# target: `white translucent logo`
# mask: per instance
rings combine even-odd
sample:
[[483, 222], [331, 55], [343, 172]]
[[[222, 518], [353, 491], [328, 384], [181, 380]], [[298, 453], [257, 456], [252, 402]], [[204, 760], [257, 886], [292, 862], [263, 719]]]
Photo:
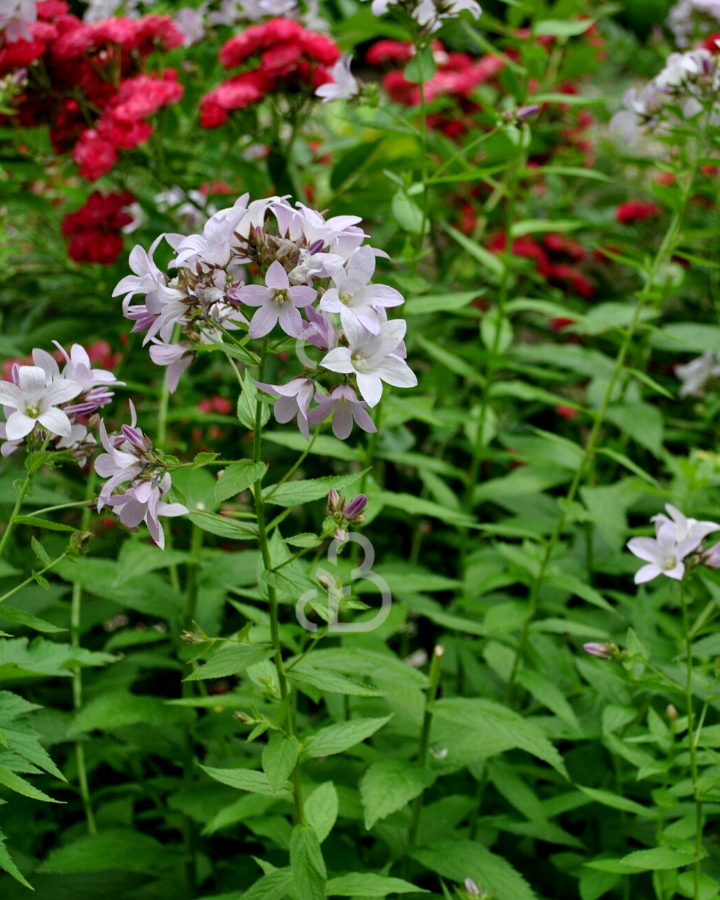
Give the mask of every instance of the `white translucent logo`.
[[[381, 604], [374, 617], [366, 621], [349, 623], [339, 622], [339, 613], [344, 599], [350, 595], [352, 588], [348, 585], [333, 587], [337, 583], [333, 575], [322, 569], [316, 570], [316, 578], [324, 580], [329, 586], [328, 593], [328, 632], [332, 634], [370, 632], [380, 627], [386, 620], [389, 614], [392, 601], [392, 596], [387, 582], [378, 574], [371, 570], [375, 557], [373, 545], [363, 534], [353, 532], [348, 534], [348, 541], [359, 544], [363, 550], [364, 557], [360, 566], [351, 570], [350, 577], [351, 582], [363, 580], [372, 582], [380, 590]], [[305, 614], [306, 607], [316, 601], [319, 593], [316, 588], [302, 594], [296, 605], [296, 617], [299, 624], [309, 632], [317, 632], [318, 625], [308, 620]], [[328, 562], [332, 565], [337, 565], [338, 553], [342, 544], [335, 538], [328, 549]]]

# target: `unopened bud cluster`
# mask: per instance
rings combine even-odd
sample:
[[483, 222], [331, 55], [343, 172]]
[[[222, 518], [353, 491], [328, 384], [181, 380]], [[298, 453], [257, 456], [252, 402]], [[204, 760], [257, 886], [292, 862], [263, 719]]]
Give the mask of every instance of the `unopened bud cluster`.
[[331, 489], [328, 496], [328, 508], [330, 516], [326, 523], [326, 531], [332, 531], [334, 538], [344, 544], [348, 539], [347, 525], [360, 525], [364, 520], [364, 511], [367, 505], [367, 498], [366, 494], [360, 494], [348, 503], [343, 499], [335, 489]]

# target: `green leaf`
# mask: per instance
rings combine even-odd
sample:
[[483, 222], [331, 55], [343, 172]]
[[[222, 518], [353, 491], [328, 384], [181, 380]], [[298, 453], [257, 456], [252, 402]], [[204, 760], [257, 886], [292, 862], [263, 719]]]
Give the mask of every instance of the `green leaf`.
[[227, 467], [220, 475], [215, 485], [214, 491], [216, 502], [221, 503], [245, 490], [263, 477], [268, 467], [265, 463], [255, 463], [250, 460], [242, 460]]
[[373, 141], [367, 141], [357, 144], [339, 158], [333, 168], [330, 180], [331, 190], [336, 191], [351, 177], [359, 173], [366, 167], [375, 151], [382, 142], [382, 137]]
[[445, 231], [468, 253], [478, 261], [488, 270], [496, 276], [501, 277], [505, 269], [505, 266], [501, 259], [473, 240], [445, 223], [441, 223]]
[[478, 368], [470, 363], [454, 354], [448, 350], [424, 337], [420, 337], [418, 342], [423, 349], [432, 357], [454, 373], [475, 383], [481, 386], [484, 386], [484, 380]]
[[597, 591], [575, 576], [569, 573], [560, 571], [552, 571], [548, 576], [546, 580], [551, 585], [560, 589], [569, 591], [579, 597], [596, 606], [609, 612], [614, 612], [612, 605]]
[[285, 543], [297, 548], [311, 548], [319, 546], [323, 542], [323, 538], [311, 533], [302, 533], [285, 539]]
[[639, 871], [675, 869], [694, 864], [695, 854], [681, 853], [668, 846], [662, 846], [646, 850], [635, 851], [622, 858], [621, 863]]
[[[309, 451], [310, 455], [328, 456], [333, 459], [348, 461], [354, 461], [361, 460], [363, 455], [361, 451], [348, 445], [347, 441], [343, 441], [327, 435], [320, 435], [315, 437]], [[273, 443], [303, 453], [309, 446], [307, 441], [301, 434], [289, 431], [275, 432], [270, 431], [263, 434], [263, 441]]]
[[223, 678], [238, 674], [251, 666], [259, 664], [270, 658], [274, 650], [245, 643], [233, 643], [225, 646], [206, 662], [198, 667], [185, 681], [196, 681], [217, 678]]
[[438, 519], [448, 524], [460, 527], [472, 527], [477, 524], [474, 518], [456, 510], [447, 508], [436, 503], [411, 494], [385, 491], [373, 495], [373, 500], [382, 502], [386, 506], [400, 510], [411, 516], [425, 516]]
[[321, 844], [333, 829], [338, 815], [339, 803], [337, 791], [333, 782], [329, 781], [319, 786], [306, 800], [304, 806], [306, 818], [309, 824], [314, 830]]
[[[423, 214], [420, 208], [405, 191], [404, 189], [400, 189], [395, 194], [392, 201], [392, 211], [395, 218], [402, 229], [407, 232], [413, 234], [419, 234], [423, 227]], [[426, 231], [429, 223], [425, 221], [425, 225]]]
[[221, 783], [237, 789], [267, 796], [290, 797], [289, 791], [285, 790], [274, 792], [269, 783], [265, 773], [249, 769], [235, 768], [220, 769], [211, 767], [200, 766], [210, 777]]
[[465, 291], [442, 294], [435, 294], [409, 298], [403, 307], [403, 314], [408, 315], [420, 315], [438, 312], [449, 312], [463, 308], [486, 292], [484, 288], [476, 291]]
[[290, 847], [290, 860], [293, 877], [299, 896], [305, 900], [325, 900], [325, 887], [327, 879], [327, 873], [318, 837], [311, 826], [299, 824], [293, 828]]
[[227, 900], [284, 900], [292, 892], [294, 881], [291, 869], [287, 867], [270, 872], [259, 879], [244, 893], [238, 898], [236, 894], [226, 895]]
[[406, 80], [412, 83], [417, 84], [430, 81], [434, 76], [436, 71], [436, 66], [432, 47], [428, 44], [414, 55], [407, 64], [404, 70], [404, 76]]
[[682, 322], [665, 325], [659, 332], [654, 333], [650, 339], [651, 346], [658, 349], [675, 353], [701, 353], [707, 351], [720, 351], [720, 329], [717, 325], [703, 324], [691, 322]]
[[6, 839], [4, 834], [0, 831], [0, 869], [4, 870], [24, 886], [32, 890], [31, 886], [24, 877], [11, 858], [9, 853], [5, 844]]
[[662, 412], [656, 407], [646, 403], [625, 403], [625, 404], [609, 406], [606, 412], [606, 418], [639, 444], [649, 450], [655, 456], [661, 459], [663, 452], [663, 445], [664, 423]]
[[548, 763], [567, 779], [567, 772], [561, 756], [539, 727], [524, 719], [513, 711], [493, 701], [476, 698], [446, 698], [437, 702], [432, 706], [435, 715], [486, 735], [501, 748], [494, 752], [502, 752], [513, 747], [521, 749]]
[[278, 793], [286, 782], [292, 771], [297, 760], [299, 747], [297, 739], [294, 735], [288, 736], [278, 732], [274, 732], [265, 746], [262, 755], [262, 762], [264, 771], [273, 794]]
[[303, 741], [301, 751], [302, 758], [315, 758], [331, 756], [345, 751], [370, 737], [391, 720], [392, 715], [384, 718], [359, 718], [333, 724], [322, 729], [308, 739]]
[[226, 343], [219, 340], [215, 340], [213, 345], [223, 352], [233, 358], [241, 361], [248, 365], [255, 366], [259, 365], [259, 357], [244, 347], [240, 347], [233, 344]]
[[64, 524], [55, 522], [34, 516], [17, 516], [12, 520], [16, 524], [20, 524], [54, 531], [65, 532], [78, 533], [78, 529]]
[[598, 448], [596, 452], [612, 459], [632, 472], [644, 481], [659, 489], [662, 487], [657, 480], [626, 456], [626, 455], [609, 448], [604, 447]]
[[587, 223], [577, 220], [538, 219], [529, 219], [521, 221], [515, 223], [512, 228], [512, 235], [514, 238], [533, 233], [552, 232], [565, 232], [574, 230], [584, 227]]
[[179, 865], [180, 857], [177, 851], [146, 834], [128, 829], [112, 828], [93, 835], [84, 835], [74, 841], [52, 849], [47, 857], [36, 870], [41, 873], [65, 873], [101, 871], [111, 869], [154, 873], [159, 869], [169, 869]]
[[127, 541], [122, 545], [117, 563], [117, 573], [113, 583], [117, 586], [123, 585], [131, 579], [137, 579], [151, 572], [181, 564], [190, 565], [198, 565], [197, 561], [188, 552], [167, 548], [163, 550], [157, 546], [136, 539]]
[[68, 735], [76, 735], [96, 730], [106, 731], [135, 724], [148, 723], [155, 725], [171, 724], [183, 720], [184, 716], [176, 709], [167, 705], [161, 697], [150, 695], [137, 695], [124, 690], [115, 690], [97, 696], [81, 709], [68, 731]]
[[592, 800], [599, 803], [622, 811], [634, 813], [646, 818], [657, 818], [657, 812], [634, 801], [605, 790], [591, 788], [580, 785], [577, 786], [579, 790]]
[[217, 452], [200, 452], [194, 457], [193, 464], [196, 467], [203, 467], [213, 462], [220, 454]]
[[0, 765], [0, 784], [4, 785], [11, 790], [32, 799], [53, 803], [59, 803], [63, 802], [54, 799], [35, 787], [5, 766]]
[[0, 621], [5, 621], [32, 628], [38, 632], [51, 634], [66, 631], [67, 629], [58, 627], [31, 614], [22, 610], [4, 605], [0, 605]]
[[[255, 419], [257, 408], [257, 398], [258, 390], [252, 378], [247, 370], [246, 370], [242, 379], [242, 392], [239, 397], [237, 403], [237, 416], [243, 426], [252, 431], [255, 426]], [[270, 418], [270, 410], [266, 404], [260, 403], [261, 415], [261, 422], [264, 426]]]
[[249, 540], [257, 537], [258, 532], [256, 524], [246, 521], [239, 521], [229, 517], [217, 515], [205, 512], [191, 512], [185, 517], [204, 531], [223, 537], [235, 540]]
[[50, 566], [52, 561], [49, 555], [40, 542], [33, 536], [31, 540], [31, 545], [33, 550], [40, 561], [46, 566]]
[[389, 894], [418, 893], [429, 892], [402, 879], [380, 875], [373, 873], [351, 873], [344, 876], [332, 879], [327, 882], [327, 896], [384, 898]]
[[495, 900], [536, 900], [536, 895], [524, 878], [502, 857], [494, 854], [482, 844], [467, 840], [463, 841], [445, 840], [433, 845], [432, 849], [420, 849], [411, 854], [414, 859], [444, 877], [462, 884], [467, 877], [471, 878], [486, 891], [494, 892]]
[[483, 343], [488, 351], [492, 353], [495, 352], [502, 354], [510, 347], [513, 341], [513, 329], [507, 317], [503, 317], [499, 322], [495, 311], [490, 311], [483, 316], [480, 326], [480, 332]]
[[267, 502], [285, 507], [299, 506], [312, 501], [327, 497], [329, 491], [333, 488], [339, 491], [353, 484], [365, 475], [370, 469], [365, 469], [343, 476], [329, 476], [313, 479], [286, 482], [278, 487], [271, 485], [264, 489], [263, 496]]
[[52, 454], [46, 450], [37, 450], [27, 454], [25, 461], [25, 466], [30, 476], [34, 476], [50, 457]]
[[569, 725], [573, 729], [579, 732], [581, 729], [575, 713], [561, 690], [552, 682], [539, 673], [529, 669], [523, 669], [518, 672], [518, 681], [539, 701]]
[[349, 695], [370, 697], [375, 696], [382, 696], [382, 692], [370, 686], [359, 683], [334, 672], [314, 668], [306, 663], [299, 663], [288, 674], [291, 679], [301, 684], [308, 684], [322, 691]]
[[360, 793], [364, 811], [364, 820], [366, 829], [370, 830], [376, 822], [401, 809], [435, 781], [435, 774], [409, 761], [396, 759], [382, 759], [372, 764], [366, 772], [360, 783]]
[[556, 20], [549, 19], [537, 22], [534, 29], [535, 35], [544, 35], [556, 37], [569, 37], [582, 35], [595, 24], [594, 19], [589, 19], [577, 20], [572, 19]]

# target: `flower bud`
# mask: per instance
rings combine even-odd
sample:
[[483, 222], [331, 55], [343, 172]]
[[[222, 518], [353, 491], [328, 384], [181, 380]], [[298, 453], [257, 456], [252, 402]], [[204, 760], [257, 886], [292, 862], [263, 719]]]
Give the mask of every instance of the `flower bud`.
[[666, 711], [666, 716], [669, 722], [674, 723], [678, 718], [678, 712], [673, 704], [668, 704]]
[[245, 725], [253, 724], [256, 721], [243, 711], [235, 711], [233, 714], [236, 719], [241, 723]]
[[537, 115], [540, 111], [540, 107], [537, 103], [519, 107], [516, 111], [516, 117], [519, 122], [527, 121]]
[[469, 896], [481, 896], [482, 891], [480, 887], [470, 878], [466, 878], [464, 883], [465, 889]]
[[347, 543], [349, 536], [347, 529], [343, 527], [337, 527], [333, 534], [334, 539], [343, 544]]
[[191, 632], [186, 630], [182, 632], [181, 637], [182, 640], [190, 644], [202, 643], [205, 642], [205, 638], [197, 632]]
[[614, 654], [613, 649], [614, 645], [607, 643], [590, 642], [583, 645], [585, 652], [592, 656], [603, 659], [610, 659]]
[[333, 514], [342, 511], [344, 503], [338, 492], [334, 489], [331, 489], [328, 495], [328, 509]]
[[367, 496], [364, 494], [360, 494], [347, 504], [345, 507], [344, 513], [346, 518], [349, 522], [361, 522], [364, 518], [363, 514], [367, 504]]

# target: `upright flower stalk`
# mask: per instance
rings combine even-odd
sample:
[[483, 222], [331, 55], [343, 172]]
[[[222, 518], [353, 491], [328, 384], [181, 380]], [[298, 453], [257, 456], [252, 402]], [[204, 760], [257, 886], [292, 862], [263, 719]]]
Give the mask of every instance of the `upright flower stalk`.
[[[692, 188], [697, 168], [695, 160], [686, 176], [681, 195], [681, 201], [674, 213], [664, 237], [646, 274], [646, 282], [637, 296], [633, 317], [624, 334], [606, 390], [572, 481], [565, 497], [565, 503], [540, 561], [539, 567], [530, 589], [528, 614], [525, 620], [514, 656], [511, 672], [506, 685], [506, 699], [510, 699], [520, 664], [523, 658], [531, 624], [537, 611], [540, 590], [556, 547], [567, 521], [567, 509], [576, 498], [587, 465], [594, 457], [605, 415], [624, 365], [626, 357], [646, 303], [657, 290], [657, 278], [665, 262], [671, 257], [679, 238], [684, 213]], [[695, 159], [701, 158], [700, 152]]]

